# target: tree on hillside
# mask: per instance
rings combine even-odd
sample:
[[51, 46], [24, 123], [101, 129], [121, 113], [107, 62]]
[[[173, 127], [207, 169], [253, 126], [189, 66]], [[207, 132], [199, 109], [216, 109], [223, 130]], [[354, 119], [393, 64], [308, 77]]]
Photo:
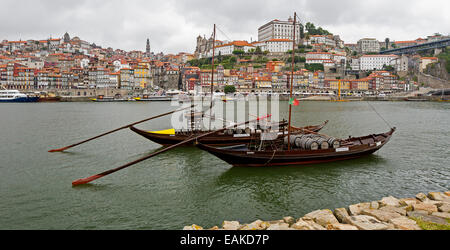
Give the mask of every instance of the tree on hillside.
[[255, 52], [257, 54], [262, 54], [263, 53], [260, 46], [257, 46]]
[[241, 55], [245, 53], [243, 50], [234, 50], [232, 53], [235, 55]]
[[226, 85], [224, 88], [224, 92], [225, 94], [234, 93], [236, 92], [236, 90], [235, 86], [231, 85]]
[[305, 28], [308, 32], [309, 35], [331, 35], [331, 33], [330, 32], [326, 30], [321, 27], [316, 28], [314, 24], [309, 22], [307, 22], [305, 26]]
[[305, 64], [305, 68], [310, 71], [316, 71], [320, 70], [323, 71], [324, 69], [324, 68], [323, 64], [313, 63], [311, 64]]
[[301, 39], [305, 38], [305, 35], [304, 28], [303, 24], [300, 23], [300, 37]]

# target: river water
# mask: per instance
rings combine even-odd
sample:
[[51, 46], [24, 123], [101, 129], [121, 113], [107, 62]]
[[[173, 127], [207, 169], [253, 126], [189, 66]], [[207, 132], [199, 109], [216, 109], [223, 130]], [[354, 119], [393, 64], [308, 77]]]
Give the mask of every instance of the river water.
[[[68, 145], [124, 125], [175, 109], [167, 103], [66, 103], [0, 104], [0, 229], [179, 229], [194, 223], [205, 227], [220, 226], [223, 220], [237, 220], [245, 224], [257, 220], [273, 220], [288, 216], [298, 217], [317, 209], [345, 207], [355, 203], [378, 200], [385, 196], [410, 197], [420, 192], [445, 191], [450, 190], [450, 103], [408, 102], [370, 102], [376, 111], [390, 124], [399, 128], [389, 143], [374, 155], [358, 159], [317, 165], [261, 168], [233, 168], [214, 156], [192, 147], [178, 148], [83, 186], [72, 188], [71, 181], [102, 172], [139, 158], [161, 147], [127, 129], [71, 149], [64, 153], [47, 153], [48, 150]], [[303, 102], [293, 109], [294, 126], [315, 125], [329, 119], [329, 124], [322, 130], [324, 134], [341, 137], [358, 136], [389, 131], [388, 127], [367, 102], [334, 103], [330, 102]], [[170, 128], [170, 116], [139, 125], [139, 128], [155, 130]], [[282, 118], [287, 118], [287, 102], [280, 104]]]

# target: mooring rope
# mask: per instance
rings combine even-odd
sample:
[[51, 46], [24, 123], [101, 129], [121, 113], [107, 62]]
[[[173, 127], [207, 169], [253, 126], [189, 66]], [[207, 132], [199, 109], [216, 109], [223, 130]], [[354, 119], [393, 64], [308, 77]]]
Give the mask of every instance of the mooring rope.
[[274, 152], [271, 158], [272, 159], [268, 159], [270, 160], [266, 162], [264, 166], [266, 166], [273, 160], [276, 153], [276, 150], [274, 150]]
[[366, 101], [367, 103], [378, 116], [384, 121], [387, 126], [391, 129], [393, 128], [383, 117], [382, 115], [377, 112], [377, 110], [372, 106], [374, 105], [371, 105], [369, 101]]

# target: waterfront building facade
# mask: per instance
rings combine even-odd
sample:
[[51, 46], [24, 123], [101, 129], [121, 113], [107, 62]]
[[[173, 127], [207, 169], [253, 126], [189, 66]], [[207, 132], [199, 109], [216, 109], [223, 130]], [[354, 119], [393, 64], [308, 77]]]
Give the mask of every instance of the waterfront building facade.
[[360, 54], [373, 53], [379, 53], [380, 51], [380, 45], [378, 41], [374, 38], [362, 38], [364, 39], [360, 39], [357, 43], [357, 47], [358, 51]]
[[[269, 22], [258, 28], [258, 41], [266, 41], [274, 39], [292, 39], [294, 30], [293, 27], [294, 27], [293, 22], [294, 20], [290, 17], [287, 21], [283, 21], [276, 19]], [[297, 22], [295, 31], [296, 35], [295, 39], [298, 44], [300, 40], [300, 22]]]
[[438, 61], [438, 58], [436, 57], [421, 57], [420, 60], [419, 68], [420, 72], [423, 72], [424, 68], [425, 70], [427, 66], [428, 65], [432, 63], [434, 63]]
[[396, 60], [398, 60], [400, 56], [394, 55], [364, 55], [359, 58], [360, 70], [379, 70], [383, 69], [383, 66], [395, 66], [396, 64]]
[[292, 49], [292, 40], [288, 39], [272, 39], [265, 41], [265, 49], [271, 53], [285, 53]]

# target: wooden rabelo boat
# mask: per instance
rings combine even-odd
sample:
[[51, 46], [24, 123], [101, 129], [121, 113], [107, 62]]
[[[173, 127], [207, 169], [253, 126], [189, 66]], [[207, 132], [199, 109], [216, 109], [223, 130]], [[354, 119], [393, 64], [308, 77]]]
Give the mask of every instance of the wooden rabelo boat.
[[[212, 146], [229, 146], [249, 143], [260, 139], [261, 130], [251, 129], [248, 128], [244, 129], [231, 129], [201, 138], [197, 142]], [[145, 131], [132, 126], [129, 128], [136, 133], [156, 143], [166, 146], [176, 144], [188, 139], [207, 132], [207, 131], [185, 130], [187, 131], [176, 131], [172, 129], [160, 131]], [[326, 121], [319, 125], [296, 128], [298, 127], [292, 127], [293, 131], [298, 134], [307, 131], [319, 132], [329, 121]], [[287, 125], [287, 121], [281, 121], [279, 124], [278, 134], [282, 136]], [[193, 146], [193, 143], [189, 144]]]
[[[359, 137], [351, 137], [347, 139], [339, 139], [310, 131], [309, 134], [295, 134], [291, 126], [291, 119], [292, 105], [299, 102], [292, 97], [293, 76], [290, 79], [290, 93], [289, 114], [288, 133], [268, 140], [262, 140], [245, 144], [225, 147], [216, 147], [202, 143], [201, 141], [196, 144], [199, 148], [208, 152], [214, 155], [233, 166], [245, 166], [254, 167], [271, 166], [296, 165], [322, 163], [349, 159], [361, 157], [375, 152], [385, 145], [390, 139], [397, 128], [391, 128], [389, 132]], [[291, 75], [293, 75], [294, 70], [295, 32], [295, 27], [293, 34], [292, 70]], [[294, 14], [294, 27], [296, 24], [296, 14]], [[270, 134], [270, 130], [265, 132]]]
[[289, 151], [286, 148], [285, 140], [279, 140], [272, 142], [263, 149], [254, 146], [250, 144], [238, 145], [227, 147], [215, 147], [201, 143], [196, 146], [214, 155], [233, 166], [271, 166], [298, 165], [322, 163], [356, 158], [374, 153], [386, 144], [390, 139], [396, 128], [392, 128], [389, 132], [360, 137], [354, 137], [343, 140], [338, 140], [338, 147], [313, 147], [314, 149], [303, 147], [292, 147]]

